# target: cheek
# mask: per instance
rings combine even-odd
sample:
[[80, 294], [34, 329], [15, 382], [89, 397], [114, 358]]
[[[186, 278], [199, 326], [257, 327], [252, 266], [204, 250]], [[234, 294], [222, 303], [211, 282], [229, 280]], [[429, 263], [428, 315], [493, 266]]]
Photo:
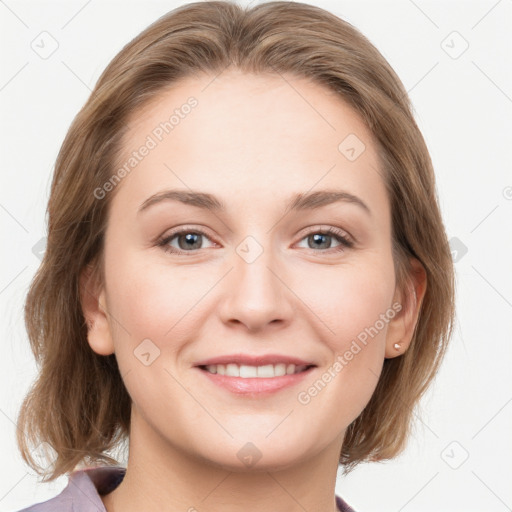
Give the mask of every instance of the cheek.
[[328, 272], [317, 273], [314, 279], [302, 283], [300, 288], [307, 304], [311, 304], [311, 309], [318, 317], [318, 322], [323, 325], [322, 332], [326, 334], [325, 340], [329, 340], [330, 347], [337, 352], [346, 350], [353, 339], [364, 339], [364, 335], [358, 336], [376, 324], [381, 338], [385, 337], [387, 323], [381, 320], [391, 308], [394, 291], [394, 272], [392, 262], [380, 261], [349, 267], [330, 268]]
[[178, 408], [189, 402], [181, 396], [181, 388], [165, 370], [172, 370], [173, 362], [179, 355], [197, 324], [196, 307], [201, 297], [206, 293], [204, 280], [192, 277], [181, 269], [152, 264], [148, 265], [139, 257], [126, 254], [121, 258], [112, 258], [110, 267], [106, 258], [106, 268], [108, 296], [108, 307], [112, 317], [110, 324], [115, 347], [116, 358], [127, 389], [138, 410], [146, 412], [149, 418], [152, 414], [165, 416], [162, 404], [167, 403], [172, 396]]
[[215, 276], [198, 266], [194, 268], [157, 264], [148, 264], [136, 255], [132, 257], [125, 255], [122, 260], [118, 258], [108, 271], [109, 307], [113, 316], [123, 328], [114, 328], [116, 350], [120, 356], [129, 346], [133, 350], [145, 339], [150, 339], [159, 349], [163, 355], [168, 351], [180, 350], [177, 340], [189, 338], [193, 326], [198, 324], [202, 298], [215, 284]]
[[343, 426], [347, 426], [358, 417], [373, 395], [378, 382], [385, 356], [385, 341], [388, 323], [394, 316], [394, 311], [391, 307], [394, 290], [394, 274], [392, 260], [375, 257], [373, 261], [366, 261], [364, 265], [341, 266], [336, 269], [328, 268], [316, 274], [314, 279], [303, 281], [300, 288], [303, 300], [311, 309], [301, 310], [317, 327], [315, 334], [321, 342], [327, 356], [320, 371], [300, 388], [296, 398], [305, 417], [329, 418], [327, 437], [334, 437]]
[[391, 306], [394, 292], [394, 273], [392, 261], [381, 260], [358, 268], [344, 268], [332, 273], [328, 279], [315, 280], [316, 286], [311, 285], [302, 293], [310, 298], [306, 302], [312, 305], [312, 309], [322, 322], [317, 322], [323, 334], [322, 341], [328, 347], [331, 360], [328, 364], [328, 374], [325, 379], [333, 382], [334, 386], [329, 386], [332, 393], [344, 395], [344, 404], [351, 404], [355, 408], [353, 413], [357, 415], [360, 411], [359, 407], [365, 404], [373, 392], [379, 377], [384, 359], [386, 335], [389, 323], [395, 317], [395, 312]]

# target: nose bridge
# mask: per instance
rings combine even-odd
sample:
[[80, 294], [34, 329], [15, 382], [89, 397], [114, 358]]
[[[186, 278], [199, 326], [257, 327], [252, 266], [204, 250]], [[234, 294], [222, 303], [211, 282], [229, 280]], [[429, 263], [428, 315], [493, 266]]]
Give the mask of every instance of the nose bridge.
[[247, 236], [235, 249], [233, 256], [233, 270], [230, 274], [229, 289], [225, 297], [222, 313], [224, 321], [239, 322], [244, 324], [250, 329], [258, 329], [271, 322], [289, 320], [292, 309], [289, 296], [283, 283], [277, 276], [280, 276], [282, 266], [275, 250], [270, 245], [270, 237], [265, 237], [264, 241], [260, 235], [259, 240], [252, 236]]

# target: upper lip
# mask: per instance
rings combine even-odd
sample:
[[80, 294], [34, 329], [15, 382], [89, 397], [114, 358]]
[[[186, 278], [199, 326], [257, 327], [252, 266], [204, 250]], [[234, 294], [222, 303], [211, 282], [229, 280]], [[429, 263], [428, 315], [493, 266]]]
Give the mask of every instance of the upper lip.
[[258, 366], [282, 364], [293, 364], [297, 366], [305, 365], [316, 366], [314, 363], [295, 357], [276, 354], [257, 355], [241, 354], [232, 354], [228, 355], [224, 355], [202, 360], [194, 364], [194, 366], [200, 366], [224, 364], [232, 364], [254, 366]]

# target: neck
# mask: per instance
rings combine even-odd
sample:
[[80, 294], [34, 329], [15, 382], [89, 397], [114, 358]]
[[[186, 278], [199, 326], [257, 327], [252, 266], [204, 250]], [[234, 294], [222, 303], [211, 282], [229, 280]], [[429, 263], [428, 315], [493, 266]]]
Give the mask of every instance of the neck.
[[251, 512], [266, 512], [273, 510], [284, 512], [336, 512], [335, 489], [339, 453], [343, 439], [342, 434], [318, 453], [292, 464], [285, 469], [275, 470], [271, 468], [262, 469], [230, 470], [186, 452], [164, 440], [132, 409], [129, 458], [124, 479], [114, 491], [102, 497], [107, 512], [133, 512], [141, 510], [158, 510], [162, 512], [211, 512], [221, 510], [225, 512], [237, 512], [250, 508]]

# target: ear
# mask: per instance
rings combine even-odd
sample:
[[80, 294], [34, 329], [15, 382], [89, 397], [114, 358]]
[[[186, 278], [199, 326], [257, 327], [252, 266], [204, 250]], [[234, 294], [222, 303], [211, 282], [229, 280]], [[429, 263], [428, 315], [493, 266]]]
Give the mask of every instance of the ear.
[[88, 265], [82, 271], [80, 277], [80, 298], [83, 312], [87, 325], [87, 334], [88, 342], [93, 351], [100, 355], [109, 355], [114, 353], [114, 346], [109, 323], [105, 300], [105, 292], [104, 287], [99, 278], [95, 269], [92, 265]]
[[[427, 276], [424, 268], [420, 261], [415, 258], [411, 258], [410, 262], [412, 267], [411, 273], [409, 277], [407, 290], [396, 290], [393, 303], [397, 302], [403, 307], [388, 324], [385, 353], [385, 358], [392, 358], [403, 354], [408, 348], [412, 340], [427, 285]], [[395, 344], [400, 344], [399, 349], [395, 348]]]

